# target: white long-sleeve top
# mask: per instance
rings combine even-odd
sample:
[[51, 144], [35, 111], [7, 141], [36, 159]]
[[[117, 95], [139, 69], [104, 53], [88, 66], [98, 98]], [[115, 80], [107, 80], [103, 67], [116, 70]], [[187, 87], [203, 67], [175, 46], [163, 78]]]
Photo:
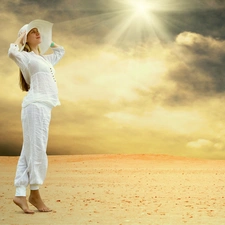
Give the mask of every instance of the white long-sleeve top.
[[53, 66], [61, 59], [64, 54], [64, 48], [60, 46], [52, 48], [53, 53], [48, 55], [38, 55], [33, 52], [19, 51], [19, 46], [12, 43], [9, 48], [8, 54], [11, 59], [14, 60], [21, 70], [25, 80], [30, 86], [30, 88], [27, 94], [23, 100], [22, 107], [25, 107], [30, 104], [36, 102], [46, 104], [50, 106], [50, 107], [54, 107], [61, 104], [58, 97], [58, 90], [55, 77], [55, 70]]

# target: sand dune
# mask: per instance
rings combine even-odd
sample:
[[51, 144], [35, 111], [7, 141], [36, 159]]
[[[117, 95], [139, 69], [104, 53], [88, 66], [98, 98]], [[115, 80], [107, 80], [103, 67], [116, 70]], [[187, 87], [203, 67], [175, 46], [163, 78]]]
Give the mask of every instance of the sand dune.
[[197, 160], [186, 158], [157, 155], [82, 155], [77, 156], [49, 156], [49, 168], [47, 177], [45, 183], [40, 190], [43, 198], [48, 206], [54, 210], [50, 213], [43, 213], [37, 212], [33, 215], [27, 215], [21, 212], [19, 208], [12, 203], [12, 198], [14, 194], [13, 181], [18, 157], [0, 157], [1, 172], [0, 203], [0, 224], [5, 225], [28, 225], [47, 224], [55, 225], [59, 224], [68, 225], [87, 225], [91, 224], [96, 225], [180, 225], [184, 224], [193, 225], [221, 225], [225, 224], [225, 191], [224, 183], [225, 175], [225, 161], [207, 160]]

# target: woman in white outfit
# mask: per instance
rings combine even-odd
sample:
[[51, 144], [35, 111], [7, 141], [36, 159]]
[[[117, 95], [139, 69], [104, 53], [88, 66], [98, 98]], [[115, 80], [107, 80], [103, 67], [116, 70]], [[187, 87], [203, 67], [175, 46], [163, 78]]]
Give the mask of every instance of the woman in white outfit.
[[[62, 57], [64, 54], [64, 48], [52, 42], [52, 23], [42, 20], [35, 20], [25, 25], [19, 30], [18, 37], [15, 42], [11, 44], [8, 52], [9, 56], [20, 67], [20, 85], [22, 90], [27, 92], [22, 104], [22, 111], [21, 116], [23, 132], [23, 144], [22, 149], [18, 163], [15, 179], [16, 194], [13, 200], [15, 204], [19, 206], [25, 213], [34, 213], [34, 211], [29, 209], [26, 197], [26, 189], [29, 184], [30, 190], [29, 202], [42, 212], [47, 212], [51, 211], [44, 203], [41, 198], [39, 190], [40, 185], [42, 185], [46, 176], [48, 161], [46, 153], [48, 138], [48, 133], [51, 116], [51, 112], [52, 108], [60, 104], [58, 97], [58, 91], [55, 77], [54, 75], [55, 71], [53, 67]], [[43, 55], [48, 49], [50, 46], [53, 50], [53, 54]], [[23, 45], [21, 49], [19, 49], [19, 44]]]

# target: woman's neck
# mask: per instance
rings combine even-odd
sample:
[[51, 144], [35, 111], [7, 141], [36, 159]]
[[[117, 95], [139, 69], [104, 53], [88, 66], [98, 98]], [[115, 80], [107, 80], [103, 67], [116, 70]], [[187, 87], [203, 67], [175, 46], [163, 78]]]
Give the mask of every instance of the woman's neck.
[[32, 50], [35, 54], [40, 55], [40, 53], [38, 47], [39, 46], [32, 47], [31, 45], [31, 52]]

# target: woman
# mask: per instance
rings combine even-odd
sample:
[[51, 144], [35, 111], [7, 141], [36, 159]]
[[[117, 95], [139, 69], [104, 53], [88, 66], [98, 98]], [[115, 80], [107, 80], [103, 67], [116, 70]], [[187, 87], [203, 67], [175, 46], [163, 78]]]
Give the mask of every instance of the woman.
[[[23, 132], [23, 144], [17, 167], [15, 179], [16, 194], [13, 200], [15, 204], [19, 206], [25, 213], [33, 214], [35, 212], [29, 209], [26, 197], [26, 189], [29, 184], [30, 186], [30, 191], [29, 202], [41, 212], [50, 212], [51, 210], [45, 205], [40, 196], [39, 187], [43, 184], [47, 171], [48, 161], [46, 153], [49, 125], [51, 117], [51, 112], [52, 108], [60, 104], [58, 97], [58, 92], [56, 82], [54, 75], [55, 72], [53, 66], [61, 59], [64, 54], [64, 48], [51, 41], [52, 39], [52, 23], [41, 20], [35, 20], [25, 25], [19, 30], [18, 37], [15, 42], [11, 44], [8, 52], [9, 56], [20, 67], [20, 85], [22, 90], [28, 92], [23, 101], [22, 106], [22, 111], [21, 116]], [[54, 53], [47, 55], [42, 55], [47, 51], [50, 46]], [[19, 45], [22, 44], [21, 50], [19, 50]]]

